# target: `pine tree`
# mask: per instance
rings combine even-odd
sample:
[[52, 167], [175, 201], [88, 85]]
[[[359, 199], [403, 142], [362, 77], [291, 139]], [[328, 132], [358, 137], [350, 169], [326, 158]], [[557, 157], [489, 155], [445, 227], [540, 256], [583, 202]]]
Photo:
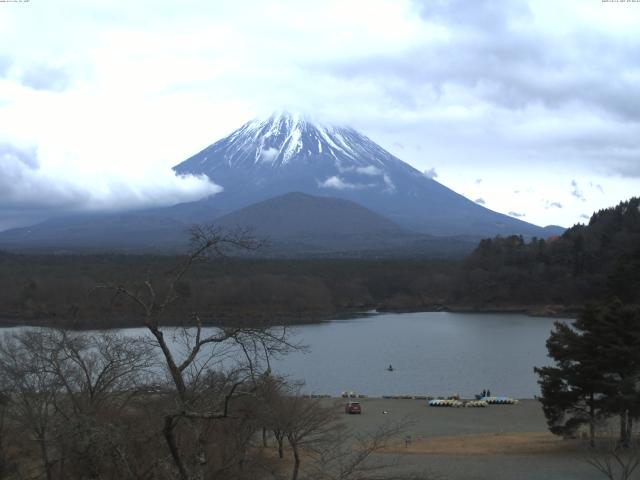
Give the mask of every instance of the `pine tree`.
[[605, 384], [602, 399], [603, 408], [610, 414], [620, 415], [620, 443], [627, 448], [631, 442], [633, 419], [640, 417], [640, 307], [631, 305], [625, 305], [616, 299], [604, 305], [587, 309], [576, 323], [577, 327], [585, 331], [585, 338], [598, 345], [594, 351]]
[[588, 424], [590, 428], [590, 444], [594, 444], [596, 419], [616, 415], [620, 415], [620, 443], [625, 446], [630, 445], [633, 420], [640, 416], [640, 308], [613, 300], [604, 305], [587, 307], [571, 326], [557, 322], [547, 342], [549, 355], [557, 364], [552, 367], [536, 368], [542, 393], [541, 402], [551, 433], [571, 437], [581, 425]]
[[601, 393], [605, 386], [604, 379], [599, 371], [599, 367], [592, 354], [593, 347], [578, 330], [558, 321], [547, 342], [548, 355], [556, 361], [556, 366], [535, 368], [535, 372], [540, 376], [541, 395], [540, 399], [551, 433], [571, 438], [584, 423], [589, 426], [590, 445], [595, 444], [595, 425], [598, 418], [607, 414], [602, 410]]

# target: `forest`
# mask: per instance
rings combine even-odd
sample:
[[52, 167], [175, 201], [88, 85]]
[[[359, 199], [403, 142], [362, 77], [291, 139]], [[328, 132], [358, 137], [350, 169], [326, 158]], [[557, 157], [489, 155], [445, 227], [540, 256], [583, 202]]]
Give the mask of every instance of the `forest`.
[[[519, 236], [501, 237], [482, 240], [474, 251], [463, 260], [415, 258], [351, 259], [273, 259], [227, 255], [215, 255], [197, 263], [175, 288], [179, 297], [164, 321], [180, 325], [192, 310], [201, 312], [203, 323], [217, 325], [266, 325], [309, 322], [376, 309], [383, 311], [433, 310], [518, 311], [548, 315], [573, 315], [586, 304], [615, 296], [628, 303], [640, 303], [640, 199], [633, 198], [614, 207], [595, 212], [587, 225], [577, 224], [559, 237], [526, 240]], [[110, 253], [86, 255], [28, 255], [0, 252], [0, 317], [5, 325], [13, 323], [43, 324], [76, 328], [117, 327], [139, 324], [139, 319], [130, 315], [128, 306], [118, 298], [112, 298], [96, 287], [107, 282], [127, 284], [147, 280], [162, 289], [184, 257], [178, 256], [127, 255]]]

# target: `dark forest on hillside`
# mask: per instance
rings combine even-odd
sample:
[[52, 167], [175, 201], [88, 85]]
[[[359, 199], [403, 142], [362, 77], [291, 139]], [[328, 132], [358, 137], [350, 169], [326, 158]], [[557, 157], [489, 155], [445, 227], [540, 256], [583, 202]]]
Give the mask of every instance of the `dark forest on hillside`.
[[611, 296], [616, 296], [629, 303], [638, 303], [640, 282], [640, 199], [634, 198], [615, 207], [595, 212], [588, 225], [577, 225], [567, 230], [562, 236], [543, 240], [535, 239], [526, 244], [521, 237], [496, 238], [483, 240], [461, 267], [453, 298], [462, 303], [482, 302], [486, 305], [525, 304], [555, 304], [569, 306], [579, 306]]
[[[215, 258], [197, 265], [178, 287], [181, 298], [169, 316], [179, 324], [193, 311], [199, 311], [206, 323], [252, 323], [261, 324], [305, 322], [377, 308], [381, 310], [519, 310], [542, 314], [562, 314], [575, 312], [588, 303], [614, 295], [630, 303], [640, 303], [640, 199], [634, 198], [617, 206], [594, 213], [588, 225], [576, 225], [559, 237], [526, 241], [520, 236], [486, 238], [464, 261], [417, 259], [304, 259]], [[125, 283], [149, 279], [161, 290], [180, 257], [109, 254], [91, 255], [24, 255], [0, 253], [0, 316], [5, 322], [46, 323], [82, 328], [131, 325], [136, 322], [128, 316], [126, 305], [92, 289], [102, 282]]]

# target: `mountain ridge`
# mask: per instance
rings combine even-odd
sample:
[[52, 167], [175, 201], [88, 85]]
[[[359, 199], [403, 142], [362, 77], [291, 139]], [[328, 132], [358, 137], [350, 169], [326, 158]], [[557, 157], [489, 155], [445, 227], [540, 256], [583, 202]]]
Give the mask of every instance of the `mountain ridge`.
[[385, 150], [367, 137], [350, 127], [315, 124], [303, 116], [279, 111], [266, 119], [254, 119], [173, 168], [177, 174], [204, 174], [225, 189], [220, 193], [203, 201], [229, 212], [256, 202], [294, 191], [320, 196], [333, 196], [353, 201], [386, 217], [405, 228], [430, 235], [466, 235], [485, 236], [521, 234], [527, 237], [562, 233], [563, 229], [552, 227], [547, 231], [541, 227], [486, 209], [425, 175]]
[[[317, 197], [297, 192], [287, 194], [255, 203], [217, 218], [214, 225], [231, 232], [239, 229], [268, 242], [256, 256], [288, 258], [361, 258], [420, 257], [449, 258], [460, 257], [472, 251], [478, 239], [469, 238], [437, 237], [407, 231], [384, 217], [349, 200], [330, 197]], [[13, 251], [47, 253], [92, 253], [111, 250], [130, 253], [176, 253], [187, 248], [191, 223], [172, 218], [165, 212], [132, 212], [100, 215], [87, 214], [48, 220], [38, 225], [0, 233], [0, 247]]]
[[[442, 245], [454, 237], [461, 242], [457, 251], [468, 251], [468, 242], [487, 237], [515, 235], [544, 238], [562, 233], [565, 229], [554, 227], [539, 227], [487, 209], [422, 174], [351, 127], [319, 125], [301, 116], [280, 112], [266, 119], [253, 120], [173, 168], [177, 174], [204, 174], [224, 188], [222, 192], [200, 201], [183, 203], [168, 207], [117, 213], [86, 213], [63, 218], [53, 218], [34, 226], [0, 232], [0, 244], [13, 248], [50, 247], [81, 249], [114, 248], [126, 251], [160, 251], [184, 245], [184, 229], [195, 223], [224, 223], [247, 213], [237, 213], [254, 204], [267, 203], [252, 210], [263, 208], [273, 218], [277, 209], [270, 207], [269, 200], [285, 196], [290, 222], [298, 224], [298, 234], [287, 237], [292, 250], [335, 252], [354, 251], [378, 252], [383, 250], [404, 255], [408, 251], [423, 254], [431, 248], [442, 251]], [[297, 191], [297, 200], [322, 199], [322, 213], [313, 213], [310, 204], [305, 214], [296, 213], [295, 197], [286, 196]], [[372, 224], [396, 226], [384, 232], [371, 232]], [[347, 210], [351, 213], [349, 220], [342, 222], [342, 233], [335, 224]], [[248, 215], [256, 223], [264, 222], [263, 215]], [[343, 213], [336, 201], [350, 202]]]
[[277, 238], [283, 238], [305, 236], [367, 235], [397, 235], [410, 233], [384, 217], [351, 201], [332, 197], [317, 197], [299, 192], [292, 192], [253, 204], [216, 219], [216, 224], [226, 228], [243, 227], [253, 227], [255, 234]]

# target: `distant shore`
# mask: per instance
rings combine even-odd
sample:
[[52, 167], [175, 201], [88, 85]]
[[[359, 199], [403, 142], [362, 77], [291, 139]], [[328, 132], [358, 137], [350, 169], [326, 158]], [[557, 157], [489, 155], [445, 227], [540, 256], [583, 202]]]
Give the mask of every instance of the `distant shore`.
[[574, 318], [580, 312], [581, 306], [547, 305], [485, 305], [481, 306], [473, 305], [445, 304], [434, 304], [420, 307], [405, 308], [394, 306], [381, 306], [376, 309], [378, 313], [401, 313], [424, 312], [441, 312], [464, 313], [509, 313], [524, 314], [533, 317], [543, 317]]
[[[264, 326], [290, 326], [310, 324], [339, 320], [361, 318], [369, 315], [386, 314], [445, 312], [457, 313], [520, 314], [532, 317], [575, 318], [580, 308], [576, 306], [548, 305], [474, 306], [458, 305], [432, 304], [416, 307], [403, 307], [384, 305], [368, 308], [349, 309], [336, 312], [313, 312], [292, 314], [287, 312], [268, 314], [260, 314], [224, 312], [213, 318], [203, 317], [203, 323], [208, 326], [235, 326], [239, 325]], [[13, 312], [4, 314], [0, 312], [0, 328], [24, 326], [41, 327], [57, 327], [75, 330], [134, 328], [144, 326], [140, 317], [134, 316], [102, 319], [95, 321], [91, 321], [57, 315], [47, 318], [47, 313], [23, 315]], [[169, 322], [165, 326], [181, 326], [185, 324], [177, 321], [175, 323]]]

